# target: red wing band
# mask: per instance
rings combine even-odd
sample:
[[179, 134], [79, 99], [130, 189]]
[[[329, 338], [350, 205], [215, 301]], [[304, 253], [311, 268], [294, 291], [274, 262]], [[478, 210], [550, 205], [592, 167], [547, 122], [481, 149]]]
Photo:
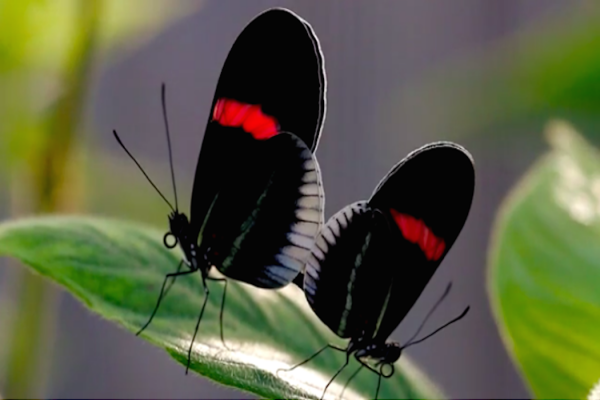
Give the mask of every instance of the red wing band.
[[445, 243], [443, 239], [436, 236], [433, 233], [422, 220], [417, 219], [409, 215], [401, 213], [391, 208], [390, 211], [391, 215], [401, 231], [403, 236], [410, 242], [419, 245], [428, 261], [438, 261], [444, 253], [445, 247]]
[[261, 109], [260, 105], [253, 105], [240, 102], [230, 99], [220, 98], [217, 102], [213, 111], [213, 120], [226, 127], [240, 127], [246, 132], [251, 134], [255, 139], [260, 140], [268, 139], [276, 135], [280, 129], [277, 121], [274, 117], [264, 114]]

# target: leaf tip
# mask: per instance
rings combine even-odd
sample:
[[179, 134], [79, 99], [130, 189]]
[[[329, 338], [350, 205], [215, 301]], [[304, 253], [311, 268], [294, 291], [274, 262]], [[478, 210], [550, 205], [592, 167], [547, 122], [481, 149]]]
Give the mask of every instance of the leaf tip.
[[587, 400], [600, 400], [600, 380], [598, 380], [594, 385], [590, 391], [587, 397]]
[[573, 125], [565, 120], [557, 119], [553, 119], [548, 122], [544, 130], [544, 135], [551, 146], [557, 149], [569, 149], [573, 144], [575, 140], [580, 137], [580, 135]]

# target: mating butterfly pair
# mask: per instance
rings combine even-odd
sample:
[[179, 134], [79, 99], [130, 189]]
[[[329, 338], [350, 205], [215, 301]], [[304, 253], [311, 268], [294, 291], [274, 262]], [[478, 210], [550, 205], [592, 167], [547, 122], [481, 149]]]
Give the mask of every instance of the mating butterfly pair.
[[[382, 376], [389, 377], [403, 349], [427, 338], [409, 340], [404, 346], [387, 342], [388, 337], [410, 310], [462, 229], [471, 205], [474, 186], [473, 162], [468, 152], [460, 146], [447, 142], [434, 143], [416, 150], [394, 167], [376, 188], [370, 200], [347, 206], [323, 224], [324, 197], [318, 162], [314, 155], [325, 118], [326, 100], [326, 81], [323, 57], [318, 39], [309, 24], [288, 10], [276, 8], [260, 14], [240, 34], [229, 53], [218, 82], [197, 166], [193, 188], [190, 219], [178, 209], [174, 176], [175, 208], [170, 204], [145, 173], [146, 177], [172, 209], [169, 219], [170, 229], [164, 238], [164, 245], [171, 249], [179, 244], [185, 255], [176, 271], [166, 276], [154, 311], [138, 334], [148, 326], [176, 277], [199, 272], [204, 285], [205, 297], [189, 349], [187, 369], [190, 365], [192, 346], [198, 331], [209, 293], [206, 281], [225, 282], [220, 314], [221, 338], [224, 346], [223, 317], [227, 280], [209, 275], [213, 267], [229, 278], [267, 289], [277, 289], [294, 282], [302, 288], [315, 314], [339, 337], [351, 339], [346, 349], [328, 345], [307, 360], [312, 359], [327, 347], [346, 352], [346, 362], [329, 383], [342, 371], [353, 353], [361, 365], [379, 374], [376, 397]], [[172, 157], [163, 86], [162, 101], [173, 176]], [[135, 162], [141, 168], [114, 132], [115, 137]], [[468, 309], [444, 327], [463, 317]]]

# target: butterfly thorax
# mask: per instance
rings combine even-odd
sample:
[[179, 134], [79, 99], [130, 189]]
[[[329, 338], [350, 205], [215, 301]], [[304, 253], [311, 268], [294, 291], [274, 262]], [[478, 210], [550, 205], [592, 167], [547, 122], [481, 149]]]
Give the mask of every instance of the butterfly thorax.
[[[379, 367], [382, 376], [387, 377], [392, 375], [394, 369], [393, 365], [400, 357], [402, 352], [402, 348], [398, 343], [394, 342], [367, 341], [364, 340], [356, 342], [352, 341], [349, 347], [353, 345], [356, 346], [352, 349], [355, 353], [355, 357], [361, 361], [369, 364], [373, 363], [375, 367]], [[384, 372], [383, 367], [387, 365], [391, 368], [391, 372]]]
[[[177, 211], [173, 211], [169, 216], [169, 223], [170, 231], [165, 234], [164, 240], [165, 247], [172, 248], [179, 244], [184, 253], [186, 265], [192, 270], [200, 270], [204, 273], [208, 273], [208, 266], [209, 266], [201, 252], [199, 252], [196, 242], [192, 234], [192, 230], [191, 225], [186, 215]], [[169, 243], [169, 236], [173, 237], [175, 241], [173, 243]]]
[[399, 359], [402, 351], [401, 347], [398, 343], [392, 342], [386, 343], [372, 343], [362, 348], [356, 350], [356, 356], [359, 358], [366, 358], [374, 360], [381, 364], [389, 364], [393, 363]]

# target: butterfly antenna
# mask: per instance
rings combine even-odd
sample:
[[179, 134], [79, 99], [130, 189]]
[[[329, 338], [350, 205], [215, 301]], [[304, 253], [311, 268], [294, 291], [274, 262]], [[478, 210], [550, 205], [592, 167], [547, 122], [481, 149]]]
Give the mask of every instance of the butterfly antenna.
[[401, 348], [405, 349], [410, 346], [420, 343], [431, 337], [440, 331], [463, 318], [468, 312], [470, 310], [470, 306], [467, 306], [466, 308], [459, 316], [448, 322], [434, 331], [428, 335], [418, 340], [409, 342], [404, 346]]
[[[410, 343], [416, 338], [423, 328], [431, 315], [434, 313], [437, 308], [445, 298], [446, 298], [450, 291], [452, 286], [452, 282], [449, 282], [444, 292], [440, 297], [432, 308], [428, 313], [421, 324], [417, 330], [407, 342], [407, 343]], [[403, 348], [409, 345], [408, 344], [405, 346], [403, 346]]]
[[163, 82], [161, 86], [161, 97], [162, 107], [167, 139], [169, 158], [170, 167], [175, 201], [175, 210], [178, 210], [178, 202], [174, 169], [173, 165], [169, 126], [168, 121], [166, 105], [166, 92], [165, 83]]
[[141, 166], [138, 162], [128, 150], [123, 143], [117, 133], [116, 130], [113, 130], [113, 133], [116, 139], [120, 145], [123, 149], [134, 162], [138, 167], [148, 181], [156, 191], [168, 205], [174, 212], [174, 208], [171, 204], [157, 187], [149, 177]]

